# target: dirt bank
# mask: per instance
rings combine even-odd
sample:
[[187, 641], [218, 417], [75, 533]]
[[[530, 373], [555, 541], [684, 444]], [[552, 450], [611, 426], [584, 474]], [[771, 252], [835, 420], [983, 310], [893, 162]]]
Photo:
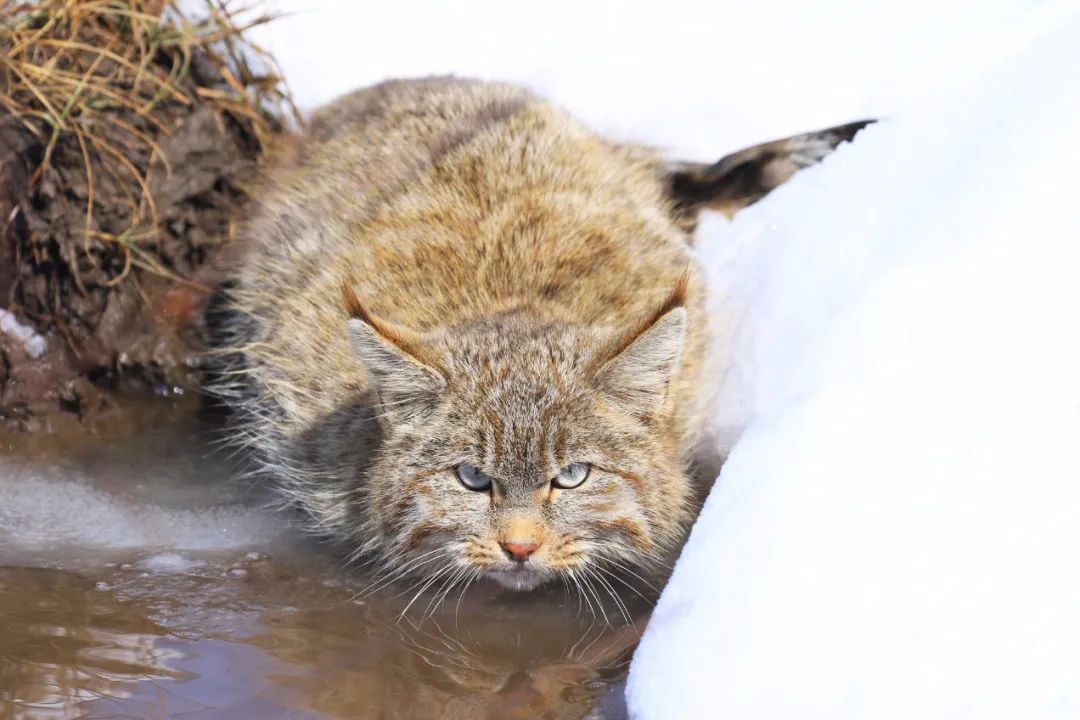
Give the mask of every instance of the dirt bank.
[[82, 0], [56, 0], [9, 5], [0, 11], [0, 422], [10, 428], [45, 432], [61, 424], [98, 422], [116, 408], [120, 397], [153, 394], [168, 398], [197, 392], [200, 356], [205, 344], [200, 311], [222, 276], [236, 218], [242, 212], [254, 170], [280, 131], [289, 99], [269, 60], [243, 41], [243, 27], [266, 18], [236, 16], [215, 2], [198, 19], [181, 15], [171, 4], [144, 0], [104, 3]]

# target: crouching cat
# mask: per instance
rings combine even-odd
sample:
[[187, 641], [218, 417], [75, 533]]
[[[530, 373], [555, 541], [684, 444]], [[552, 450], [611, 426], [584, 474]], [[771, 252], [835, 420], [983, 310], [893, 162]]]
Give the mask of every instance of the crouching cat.
[[451, 78], [387, 82], [343, 97], [315, 114], [307, 130], [272, 163], [242, 233], [247, 247], [217, 320], [228, 365], [215, 389], [238, 411], [234, 435], [288, 500], [303, 509], [316, 531], [339, 539], [358, 557], [381, 561], [395, 575], [415, 574], [457, 582], [485, 576], [520, 591], [559, 577], [571, 581], [601, 572], [639, 572], [679, 539], [688, 518], [688, 455], [703, 419], [707, 335], [701, 276], [690, 249], [696, 215], [705, 206], [731, 212], [760, 198], [801, 168], [814, 163], [866, 124], [857, 123], [749, 148], [711, 165], [667, 162], [648, 148], [611, 142], [588, 131], [566, 113], [519, 87]]

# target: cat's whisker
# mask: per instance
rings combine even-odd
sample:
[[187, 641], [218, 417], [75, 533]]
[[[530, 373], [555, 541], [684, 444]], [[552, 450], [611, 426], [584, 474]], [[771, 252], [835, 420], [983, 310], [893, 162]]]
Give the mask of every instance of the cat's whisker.
[[[390, 626], [398, 629], [398, 633], [404, 647], [411, 653], [427, 664], [438, 667], [442, 665], [435, 658], [443, 658], [447, 664], [466, 670], [473, 671], [478, 667], [469, 661], [470, 657], [455, 652], [451, 649], [447, 652], [434, 647], [430, 647], [407, 633], [401, 625]], [[438, 639], [426, 633], [422, 633], [426, 637], [430, 637], [438, 643]]]
[[575, 577], [583, 590], [583, 594], [589, 606], [594, 618], [601, 619], [606, 625], [611, 626], [599, 597], [595, 589], [590, 582], [584, 566], [579, 577], [575, 571]]
[[632, 620], [628, 610], [611, 585], [606, 579], [597, 572], [597, 568], [593, 567], [589, 569], [591, 575], [609, 594], [615, 603], [626, 624], [631, 624]]
[[[394, 594], [393, 598], [401, 598], [417, 588], [425, 585], [433, 575], [425, 575], [417, 577], [402, 590]], [[424, 565], [441, 560], [445, 559], [444, 554], [430, 559], [411, 568], [411, 574]], [[434, 572], [434, 577], [438, 577], [446, 569], [445, 567]]]
[[592, 594], [600, 611], [601, 617], [606, 627], [611, 628], [612, 626], [608, 613], [600, 593], [593, 582], [594, 576], [586, 565], [583, 569], [582, 579], [587, 588]]
[[[630, 575], [638, 580], [642, 583], [650, 590], [658, 596], [660, 592], [660, 590], [639, 574], [629, 567], [623, 562], [615, 558], [605, 558], [604, 560], [620, 571], [621, 573], [625, 573]], [[648, 599], [639, 592], [638, 594], [644, 599]], [[613, 575], [618, 576], [618, 573], [613, 573]]]
[[406, 585], [404, 589], [394, 595], [393, 598], [400, 598], [408, 595], [419, 587], [421, 593], [429, 584], [440, 576], [446, 571], [448, 566], [443, 566], [438, 568], [433, 572], [423, 575], [417, 575]]
[[[604, 628], [602, 627], [598, 628], [595, 636], [591, 636], [594, 625], [590, 625], [589, 629], [586, 634], [586, 639], [591, 638], [587, 644], [578, 650], [577, 655], [579, 660], [583, 660], [586, 654], [604, 635]], [[609, 623], [606, 627], [610, 628]]]
[[[595, 617], [582, 634], [574, 643], [566, 653], [567, 657], [576, 660], [578, 659], [578, 648], [580, 644], [588, 638], [596, 624]], [[592, 642], [584, 648], [586, 649], [591, 646]]]
[[456, 604], [455, 607], [455, 627], [457, 627], [461, 603], [465, 594], [469, 587], [482, 573], [482, 571], [475, 568], [470, 576], [463, 585]]
[[440, 647], [428, 646], [416, 639], [410, 637], [409, 640], [414, 647], [430, 654], [447, 659], [452, 664], [462, 668], [471, 669], [476, 668], [469, 660], [480, 660], [480, 658], [456, 641], [452, 641], [458, 648], [451, 644], [451, 639], [439, 627], [438, 623], [433, 620], [433, 624], [438, 628], [443, 636], [443, 639], [418, 628], [414, 628], [422, 637], [428, 638]]
[[447, 592], [451, 590], [468, 569], [464, 567], [459, 567], [444, 580], [436, 590], [432, 599], [428, 604], [424, 614], [421, 619], [421, 624], [426, 617], [434, 617], [434, 614], [445, 597]]
[[[580, 615], [584, 607], [584, 593], [576, 577], [575, 571], [571, 570], [566, 572], [566, 577], [572, 582], [577, 595], [578, 603], [578, 614]], [[595, 612], [593, 612], [592, 616], [595, 620]]]
[[596, 569], [611, 578], [619, 582], [628, 588], [651, 606], [655, 604], [653, 599], [645, 595], [630, 583], [618, 573], [609, 570], [601, 566], [597, 566]]
[[[616, 608], [621, 616], [625, 613], [617, 596], [612, 594], [609, 588], [605, 586], [605, 582], [601, 576], [596, 572], [592, 563], [587, 563], [583, 565], [583, 574], [589, 581], [591, 586], [598, 597], [598, 603], [604, 604], [603, 596], [600, 591], [602, 590], [614, 599]], [[605, 619], [607, 616], [605, 606]]]
[[414, 563], [423, 560], [432, 556], [439, 557], [447, 556], [451, 553], [452, 548], [445, 546], [437, 546], [425, 552], [410, 558], [403, 563], [395, 564], [383, 558], [379, 561], [390, 571], [397, 572], [401, 570], [408, 572], [407, 568]]
[[[386, 577], [378, 577], [366, 588], [357, 595], [357, 599], [364, 599], [381, 589], [432, 561], [437, 560], [449, 555], [449, 550], [445, 548], [436, 548], [409, 561], [398, 567], [388, 566]], [[429, 557], [436, 553], [435, 557]]]
[[[570, 583], [568, 582], [566, 573], [560, 572], [558, 578], [563, 588], [564, 598], [564, 602], [570, 603], [571, 591]], [[578, 607], [574, 617], [580, 617], [581, 609], [580, 596], [578, 599]]]
[[[426, 580], [398, 616], [398, 623], [405, 617], [409, 609], [424, 592], [441, 577], [446, 573], [454, 569], [454, 565], [446, 565]], [[420, 622], [423, 623], [423, 616]]]
[[479, 660], [480, 658], [459, 640], [449, 635], [441, 626], [437, 620], [433, 619], [432, 621], [439, 633], [443, 639], [443, 643], [450, 651], [454, 652], [456, 647], [456, 652], [462, 653], [468, 656]]

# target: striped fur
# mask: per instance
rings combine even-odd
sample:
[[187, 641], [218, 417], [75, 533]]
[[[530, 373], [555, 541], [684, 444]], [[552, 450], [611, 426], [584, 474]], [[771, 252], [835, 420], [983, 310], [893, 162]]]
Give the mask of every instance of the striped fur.
[[[239, 410], [234, 439], [250, 452], [286, 498], [304, 510], [316, 531], [344, 540], [357, 557], [382, 561], [389, 573], [462, 580], [486, 573], [519, 590], [607, 565], [633, 568], [647, 564], [678, 539], [688, 516], [687, 458], [702, 420], [702, 379], [706, 340], [701, 277], [663, 161], [647, 149], [614, 144], [592, 134], [563, 112], [518, 87], [453, 79], [388, 82], [344, 97], [315, 115], [308, 133], [286, 149], [268, 172], [260, 199], [242, 234], [249, 245], [229, 297], [223, 354], [231, 361], [216, 390]], [[499, 548], [499, 540], [528, 536], [542, 545], [521, 571]], [[475, 464], [496, 481], [491, 493], [470, 492], [454, 476], [459, 463]], [[572, 461], [594, 466], [581, 488], [553, 489], [550, 479]]]

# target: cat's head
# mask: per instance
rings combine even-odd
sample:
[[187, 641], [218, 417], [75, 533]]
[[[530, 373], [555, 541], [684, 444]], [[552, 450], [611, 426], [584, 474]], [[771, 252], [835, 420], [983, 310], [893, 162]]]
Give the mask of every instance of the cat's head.
[[687, 514], [688, 488], [677, 435], [671, 428], [668, 389], [681, 361], [686, 330], [685, 282], [680, 282], [655, 310], [629, 329], [599, 328], [546, 320], [526, 308], [512, 309], [435, 333], [423, 336], [376, 318], [345, 288], [351, 344], [368, 374], [382, 430], [382, 447], [367, 476], [357, 534], [378, 535], [382, 554], [395, 569], [453, 581], [485, 576], [520, 591], [560, 577], [572, 584], [607, 582], [606, 572], [647, 565], [677, 538]]

